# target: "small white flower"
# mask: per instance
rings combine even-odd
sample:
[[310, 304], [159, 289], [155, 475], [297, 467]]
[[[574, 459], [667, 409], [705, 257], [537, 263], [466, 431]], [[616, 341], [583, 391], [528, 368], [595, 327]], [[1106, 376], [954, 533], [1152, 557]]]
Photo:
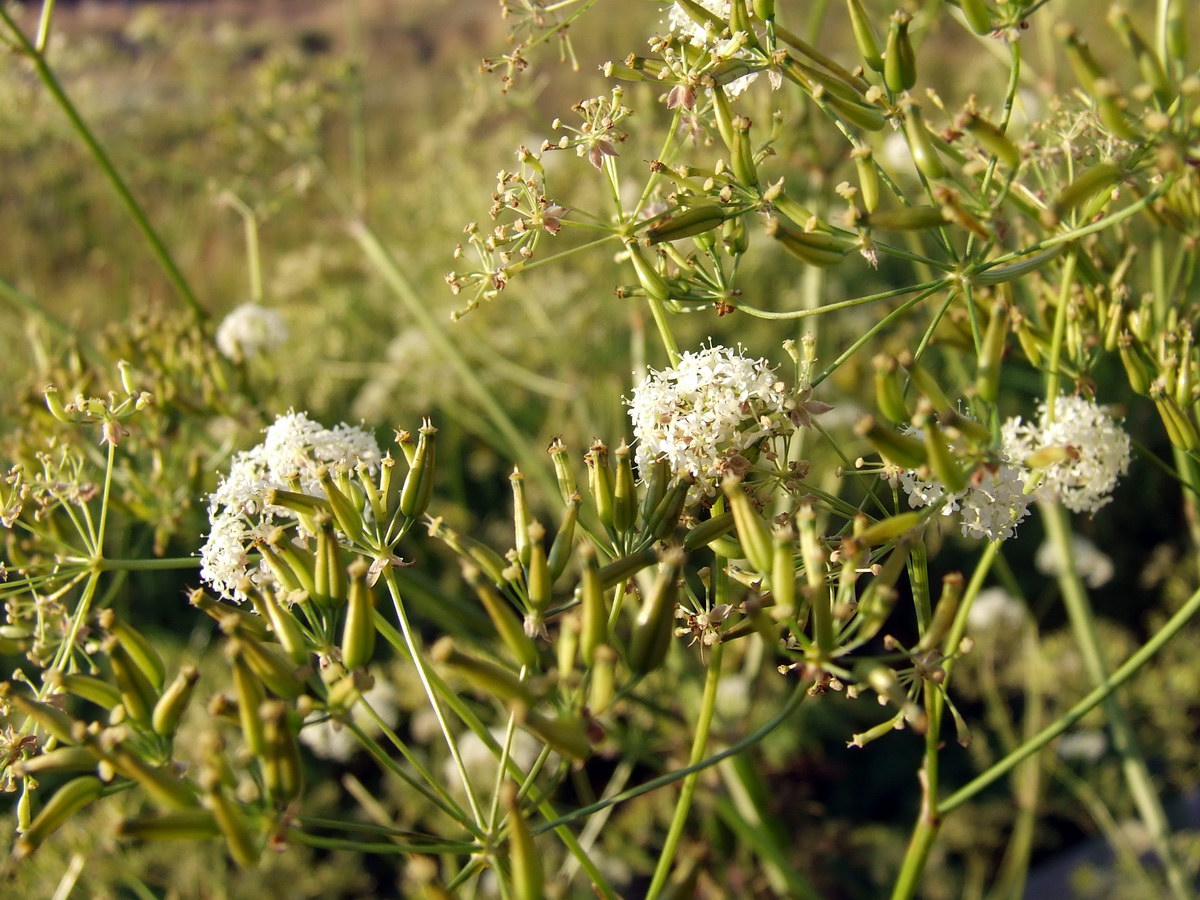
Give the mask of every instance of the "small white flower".
[[279, 311], [267, 308], [255, 303], [244, 303], [230, 312], [219, 325], [215, 337], [218, 349], [226, 357], [235, 361], [241, 361], [278, 347], [287, 340], [288, 332], [283, 317]]
[[1108, 502], [1119, 478], [1127, 471], [1130, 461], [1131, 440], [1106, 408], [1081, 397], [1061, 396], [1056, 400], [1054, 421], [1049, 423], [1047, 405], [1043, 402], [1039, 407], [1038, 423], [1025, 422], [1019, 417], [1008, 419], [1002, 429], [1002, 440], [1005, 452], [1011, 459], [1023, 461], [1039, 450], [1060, 448], [1066, 457], [1045, 467], [1037, 493], [1044, 499], [1058, 499], [1071, 511], [1094, 513]]
[[652, 372], [635, 388], [628, 403], [637, 445], [636, 460], [640, 472], [647, 472], [655, 460], [666, 459], [675, 475], [693, 475], [701, 492], [712, 493], [722, 477], [722, 469], [736, 457], [765, 438], [789, 428], [784, 407], [787, 395], [766, 360], [743, 357], [738, 351], [722, 346], [714, 346], [683, 354], [676, 367]]
[[951, 495], [937, 479], [923, 480], [911, 471], [900, 474], [900, 484], [908, 495], [912, 508], [940, 505], [941, 515], [948, 516], [959, 511], [962, 534], [967, 537], [990, 540], [1005, 540], [1014, 537], [1016, 526], [1028, 516], [1032, 497], [1024, 492], [1024, 479], [1021, 471], [1004, 460], [979, 466], [962, 491]]
[[1098, 729], [1084, 729], [1064, 734], [1059, 743], [1057, 749], [1058, 756], [1065, 760], [1075, 760], [1086, 763], [1097, 763], [1104, 754], [1108, 746], [1108, 740], [1104, 732]]
[[[668, 12], [668, 27], [671, 32], [679, 34], [695, 47], [710, 47], [715, 53], [725, 56], [730, 52], [727, 46], [717, 47], [718, 30], [707, 28], [693, 20], [679, 4], [675, 2]], [[727, 94], [731, 99], [740, 95], [758, 78], [757, 73], [752, 73], [730, 81], [724, 86]], [[730, 16], [730, 0], [697, 0], [698, 3], [723, 21], [728, 21]], [[733, 54], [738, 55], [735, 48]]]
[[201, 552], [201, 578], [227, 599], [239, 601], [246, 599], [241, 583], [246, 577], [255, 583], [273, 583], [270, 571], [264, 562], [251, 571], [248, 560], [253, 542], [266, 538], [278, 525], [296, 521], [293, 512], [265, 503], [272, 489], [294, 489], [292, 481], [297, 479], [300, 491], [313, 496], [323, 496], [317, 471], [323, 466], [354, 466], [361, 463], [374, 470], [383, 455], [373, 436], [362, 428], [342, 424], [328, 430], [302, 413], [291, 412], [280, 417], [266, 430], [264, 439], [258, 446], [234, 456], [229, 473], [209, 497], [210, 532]]
[[973, 632], [993, 632], [1014, 631], [1020, 628], [1028, 614], [1025, 607], [1001, 587], [992, 587], [979, 591], [968, 613], [967, 622], [969, 630]]
[[[1080, 535], [1071, 535], [1071, 548], [1076, 570], [1090, 588], [1098, 588], [1109, 582], [1115, 574], [1115, 568], [1112, 560], [1087, 538]], [[1040, 546], [1035, 556], [1035, 564], [1039, 572], [1053, 576], [1061, 574], [1063, 566], [1057, 545], [1047, 541]]]
[[[315, 722], [324, 714], [317, 712], [310, 715], [299, 734], [300, 740], [318, 757], [339, 762], [348, 762], [360, 746], [353, 734], [341, 723], [329, 718]], [[368, 705], [386, 724], [393, 725], [397, 721], [399, 713], [396, 690], [391, 683], [381, 678], [377, 678], [373, 687], [363, 693], [350, 712], [350, 717], [354, 724], [368, 733], [379, 733], [378, 725], [367, 709]]]

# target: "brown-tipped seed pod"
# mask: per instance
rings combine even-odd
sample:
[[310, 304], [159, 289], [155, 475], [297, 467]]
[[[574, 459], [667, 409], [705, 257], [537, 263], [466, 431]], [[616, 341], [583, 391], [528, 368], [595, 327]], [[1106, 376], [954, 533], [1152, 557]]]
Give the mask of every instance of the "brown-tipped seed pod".
[[548, 449], [553, 464], [561, 498], [564, 503], [570, 503], [572, 497], [577, 496], [578, 492], [574, 470], [571, 465], [568, 451], [561, 439], [556, 437], [551, 443]]
[[636, 488], [631, 459], [631, 447], [623, 440], [614, 452], [616, 459], [616, 470], [613, 488], [613, 527], [620, 535], [628, 532], [635, 526], [637, 511], [637, 503]]
[[367, 582], [368, 565], [362, 559], [356, 559], [349, 568], [350, 582], [346, 618], [343, 628], [341, 647], [343, 665], [348, 669], [358, 669], [366, 666], [373, 657], [377, 633], [374, 620], [375, 598]]
[[608, 464], [608, 447], [597, 439], [585, 456], [588, 473], [589, 491], [595, 504], [598, 517], [605, 528], [612, 528], [614, 521], [614, 503], [612, 474]]
[[432, 494], [435, 465], [434, 443], [438, 428], [434, 427], [429, 419], [425, 419], [419, 429], [418, 442], [400, 493], [398, 508], [400, 514], [410, 519], [418, 518], [427, 510]]
[[103, 783], [95, 776], [81, 776], [68, 782], [58, 789], [34, 819], [31, 825], [15, 842], [12, 853], [15, 858], [22, 859], [30, 855], [56, 830], [77, 812], [98, 798], [103, 791]]
[[663, 663], [669, 650], [674, 628], [674, 614], [678, 592], [678, 582], [686, 556], [681, 548], [673, 548], [664, 553], [657, 578], [649, 594], [644, 600], [636, 618], [630, 640], [627, 662], [631, 671], [638, 675], [645, 675], [655, 670]]
[[234, 605], [218, 601], [208, 595], [201, 589], [195, 589], [188, 595], [189, 603], [209, 616], [219, 623], [231, 618], [237, 620], [241, 629], [246, 632], [262, 638], [267, 636], [267, 626], [260, 617]]

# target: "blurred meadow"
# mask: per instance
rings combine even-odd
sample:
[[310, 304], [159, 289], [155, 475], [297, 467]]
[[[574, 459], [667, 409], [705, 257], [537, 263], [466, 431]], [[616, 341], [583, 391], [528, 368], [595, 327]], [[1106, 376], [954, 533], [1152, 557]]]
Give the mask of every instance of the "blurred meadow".
[[[205, 333], [56, 101], [16, 51], [0, 62], [0, 320], [10, 335], [0, 366], [0, 460], [29, 462], [60, 444], [42, 389], [53, 382], [67, 398], [115, 389], [114, 359], [129, 360], [142, 388], [156, 394], [114, 476], [115, 542], [146, 559], [193, 557], [209, 527], [207, 501], [233, 453], [251, 447], [276, 417], [294, 408], [321, 422], [362, 424], [384, 446], [428, 416], [438, 427], [437, 517], [497, 549], [513, 542], [512, 465], [524, 470], [534, 516], [557, 523], [563, 508], [546, 448], [559, 438], [577, 462], [597, 437], [612, 447], [631, 437], [626, 400], [647, 369], [668, 366], [652, 317], [615, 242], [552, 260], [587, 239], [584, 228], [545, 238], [535, 265], [478, 308], [446, 285], [470, 221], [487, 231], [498, 171], [516, 168], [518, 147], [539, 148], [577, 101], [611, 92], [602, 64], [645, 49], [646, 37], [663, 28], [663, 3], [605, 0], [570, 35], [574, 66], [556, 39], [534, 49], [510, 87], [479, 63], [503, 55], [520, 12], [505, 20], [493, 0], [285, 0], [57, 4], [45, 59], [193, 289]], [[751, 750], [703, 772], [682, 854], [698, 872], [686, 897], [885, 897], [919, 810], [923, 742], [905, 732], [856, 748], [846, 741], [881, 722], [876, 704], [832, 693], [808, 704]], [[1102, 834], [1117, 851], [1058, 880], [1085, 897], [1150, 897], [1136, 861], [1151, 845], [1135, 825], [1116, 750], [1104, 743], [1098, 753], [1044, 752], [1042, 774], [995, 785], [945, 824], [918, 897], [1021, 897], [1026, 869], [1034, 871]], [[99, 804], [70, 822], [32, 858], [0, 864], [0, 890], [12, 897], [412, 897], [428, 879], [401, 858], [298, 842], [249, 869], [232, 867], [221, 844], [117, 841], [117, 806]], [[1197, 586], [1184, 500], [1159, 461], [1173, 453], [1152, 406], [1126, 389], [1114, 356], [1088, 374], [1122, 413], [1140, 448], [1108, 514], [1079, 518], [1078, 531], [1104, 550], [1112, 572], [1091, 594], [1110, 660], [1125, 660]], [[1056, 585], [1038, 574], [1043, 527], [1035, 518], [1005, 545], [992, 580], [1029, 602], [1030, 623], [981, 635], [955, 671], [958, 708], [981, 738], [944, 752], [942, 779], [962, 784], [1020, 743], [1025, 715], [1052, 722], [1092, 687], [1068, 632]], [[688, 760], [703, 665], [695, 647], [671, 665], [689, 675], [636, 702], [612, 737], [621, 746], [555, 781], [566, 808], [593, 803], [607, 786], [635, 785]], [[1190, 650], [1200, 631], [1190, 624], [1122, 695], [1171, 813], [1199, 788], [1200, 672]], [[208, 679], [225, 676], [216, 625], [185, 602], [198, 574], [187, 570], [126, 571], [107, 585], [104, 603], [138, 623], [172, 665], [190, 658]], [[911, 280], [912, 265], [885, 255], [877, 266], [804, 267], [770, 242], [737, 269], [739, 295], [770, 314], [886, 291]], [[754, 317], [709, 306], [672, 324], [681, 347], [724, 342], [789, 369], [782, 342], [812, 336], [819, 367], [831, 362], [879, 319], [875, 305], [798, 321]], [[1036, 147], [1069, 107], [1073, 78], [1048, 27], [1053, 17], [1087, 26], [1096, 57], [1121, 60], [1120, 42], [1093, 23], [1089, 0], [1062, 0], [1032, 19], [1011, 134]], [[450, 553], [419, 530], [399, 548], [419, 565], [397, 571], [425, 641], [447, 632], [480, 643], [490, 628]], [[1002, 45], [965, 41], [959, 20], [939, 17], [921, 37], [922, 76], [951, 111], [976, 93], [985, 108], [1002, 103], [1009, 74]], [[644, 895], [675, 798], [659, 790], [614, 807], [591, 835], [598, 867], [630, 898]], [[824, 216], [855, 169], [810, 105], [795, 112], [764, 163]], [[306, 755], [308, 813], [332, 817], [375, 800], [399, 829], [422, 827], [429, 805], [358, 758], [334, 764]], [[730, 745], [785, 700], [770, 654], [758, 647], [722, 683], [712, 730], [716, 746]], [[289, 337], [270, 357], [230, 366], [204, 336], [234, 308], [251, 301], [281, 312]], [[870, 351], [846, 359], [820, 387], [824, 430], [841, 432], [872, 407]], [[404, 730], [435, 774], [450, 765], [415, 679], [400, 654], [378, 668], [393, 675]], [[636, 123], [619, 154], [629, 173], [658, 156], [668, 113], [656, 83], [623, 86]], [[812, 440], [803, 447], [813, 488], [858, 504], [869, 491], [846, 476], [868, 444]], [[605, 208], [605, 188], [585, 159], [565, 151], [542, 158], [551, 198], [571, 210]], [[849, 61], [856, 52], [839, 3], [778, 3], [826, 55]], [[933, 333], [941, 374], [958, 383], [973, 379], [971, 322], [955, 307]], [[1007, 361], [999, 417], [1032, 410], [1043, 376], [1014, 352]], [[926, 535], [939, 571], [968, 567], [979, 547], [949, 526]], [[930, 318], [900, 319], [877, 346], [893, 354], [919, 345]], [[1200, 834], [1181, 825], [1174, 840], [1189, 872], [1200, 867]], [[770, 123], [777, 96], [762, 90], [744, 102], [755, 122]], [[15, 21], [32, 34], [43, 5], [6, 3]], [[176, 744], [198, 754], [203, 714], [184, 723]], [[552, 882], [545, 896], [592, 896], [586, 885]], [[890, 127], [870, 136], [878, 158], [892, 151]], [[561, 875], [574, 864], [558, 846], [545, 852]], [[905, 642], [918, 639], [915, 622], [889, 626]], [[1104, 734], [1097, 709], [1079, 727]], [[510, 896], [481, 880], [474, 896]], [[1039, 813], [1014, 824], [1031, 796]], [[900, 4], [929, 14], [938, 2]]]

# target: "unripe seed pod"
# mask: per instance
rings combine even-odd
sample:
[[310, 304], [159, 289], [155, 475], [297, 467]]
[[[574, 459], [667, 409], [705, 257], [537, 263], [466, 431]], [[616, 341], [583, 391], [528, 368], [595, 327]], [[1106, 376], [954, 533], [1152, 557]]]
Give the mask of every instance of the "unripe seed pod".
[[434, 427], [429, 419], [425, 419], [419, 430], [418, 442], [400, 493], [398, 508], [400, 514], [410, 519], [420, 517], [427, 509], [431, 498], [434, 479], [435, 463], [434, 443], [438, 428]]
[[600, 575], [602, 588], [607, 590], [625, 582], [637, 573], [657, 561], [658, 557], [657, 553], [652, 547], [619, 558], [600, 568]]
[[300, 623], [290, 609], [285, 609], [271, 590], [260, 590], [258, 594], [266, 613], [266, 617], [271, 624], [272, 630], [290, 660], [297, 665], [303, 665], [308, 661], [309, 651]]
[[249, 828], [241, 813], [220, 787], [220, 782], [215, 782], [209, 788], [206, 797], [207, 808], [211, 811], [219, 829], [224, 838], [231, 857], [240, 867], [249, 868], [257, 864], [260, 854], [258, 843], [252, 838]]
[[878, 131], [882, 130], [887, 120], [880, 107], [841, 97], [831, 92], [826, 94], [823, 98], [834, 112], [852, 124], [868, 131]]
[[555, 649], [557, 662], [558, 676], [560, 683], [570, 683], [569, 679], [575, 669], [575, 662], [580, 643], [580, 622], [578, 614], [571, 612], [562, 616]]
[[614, 523], [614, 503], [612, 477], [608, 464], [608, 449], [603, 443], [596, 441], [585, 456], [588, 469], [589, 490], [596, 505], [598, 517], [605, 528], [612, 528]]
[[244, 740], [251, 755], [257, 757], [263, 753], [265, 746], [262, 721], [258, 711], [265, 698], [265, 692], [262, 685], [241, 655], [239, 646], [233, 645], [232, 672], [238, 708], [238, 716]]
[[888, 89], [894, 93], [910, 90], [916, 83], [916, 70], [915, 55], [908, 32], [911, 15], [903, 10], [898, 10], [891, 16], [889, 32], [887, 38], [883, 72], [884, 82]]
[[206, 809], [193, 808], [173, 810], [163, 813], [147, 814], [124, 819], [117, 825], [116, 836], [120, 838], [148, 841], [157, 840], [171, 840], [200, 841], [219, 836], [220, 832], [212, 812]]
[[[299, 559], [299, 554], [293, 552], [285, 556], [276, 548], [265, 542], [258, 542], [257, 547], [283, 592], [288, 593], [299, 591], [308, 593], [315, 589], [313, 573], [307, 561], [303, 561], [297, 566], [292, 565], [291, 558]], [[267, 632], [261, 616], [253, 616], [262, 630], [261, 636], [266, 636]], [[249, 615], [238, 608], [243, 615]]]
[[747, 228], [743, 217], [738, 216], [726, 219], [722, 226], [722, 245], [731, 257], [740, 257], [748, 250], [750, 241], [749, 229]]
[[71, 745], [78, 743], [74, 735], [74, 720], [60, 709], [26, 695], [24, 689], [10, 685], [7, 689], [0, 694], [0, 699], [5, 700], [20, 713], [31, 719], [46, 733], [61, 743]]
[[854, 540], [859, 544], [865, 546], [874, 546], [886, 543], [904, 535], [920, 525], [924, 519], [924, 514], [916, 511], [909, 511], [891, 516], [860, 528], [856, 527], [854, 534]]
[[581, 656], [585, 665], [591, 666], [595, 661], [595, 654], [597, 647], [608, 642], [608, 618], [609, 612], [594, 549], [588, 544], [581, 549], [582, 567], [580, 587], [581, 615], [581, 637], [580, 644]]
[[858, 421], [854, 428], [855, 433], [866, 440], [872, 447], [887, 463], [903, 469], [916, 469], [926, 462], [927, 456], [924, 444], [920, 440], [883, 426], [873, 416], [865, 416]]
[[999, 380], [1001, 363], [1003, 358], [1008, 328], [1007, 305], [998, 302], [993, 308], [984, 335], [980, 354], [978, 360], [975, 384], [977, 395], [983, 400], [989, 403], [995, 403], [998, 397]]
[[551, 443], [548, 451], [552, 460], [561, 497], [564, 503], [570, 503], [573, 497], [577, 496], [578, 492], [575, 475], [565, 446], [560, 438], [555, 438]]
[[626, 246], [638, 280], [649, 298], [659, 301], [665, 301], [671, 299], [671, 289], [668, 283], [652, 264], [645, 258], [640, 247], [635, 242], [629, 242]]
[[664, 553], [656, 581], [641, 607], [635, 621], [630, 641], [627, 663], [635, 674], [643, 676], [655, 670], [663, 663], [669, 650], [674, 628], [674, 614], [678, 592], [678, 581], [686, 556], [682, 549], [675, 548]]
[[513, 708], [513, 715], [520, 724], [556, 750], [577, 761], [585, 760], [591, 754], [591, 747], [584, 724], [580, 720], [561, 718], [552, 719], [540, 714], [521, 701], [516, 701]]
[[431, 647], [431, 657], [437, 662], [453, 669], [481, 692], [495, 696], [507, 702], [533, 704], [534, 697], [528, 686], [509, 670], [495, 663], [466, 654], [457, 649], [452, 638], [444, 636]]
[[266, 687], [279, 696], [291, 700], [295, 699], [303, 693], [305, 684], [298, 674], [298, 668], [283, 652], [279, 645], [264, 643], [249, 635], [241, 634], [230, 638], [230, 643], [256, 676]]
[[1131, 21], [1127, 10], [1122, 5], [1112, 5], [1108, 14], [1108, 22], [1118, 34], [1125, 45], [1135, 56], [1143, 80], [1150, 85], [1159, 104], [1164, 107], [1169, 106], [1175, 98], [1175, 92], [1158, 57]]
[[517, 798], [517, 790], [511, 782], [506, 782], [502, 794], [503, 802], [507, 810], [508, 835], [507, 844], [512, 875], [512, 889], [514, 900], [541, 900], [544, 896], [544, 875], [541, 857], [536, 847], [533, 834], [524, 816]]
[[765, 233], [776, 240], [792, 255], [803, 262], [820, 267], [828, 267], [836, 265], [841, 262], [852, 247], [851, 243], [843, 239], [815, 232], [805, 232], [783, 219], [771, 217], [763, 228]]
[[648, 522], [666, 493], [672, 477], [669, 462], [664, 458], [659, 458], [652, 461], [648, 472], [639, 472], [644, 488], [640, 509], [640, 517], [643, 522]]
[[538, 522], [534, 521], [528, 527], [528, 561], [526, 567], [526, 581], [529, 603], [536, 612], [543, 612], [549, 605], [552, 598], [552, 588], [548, 562], [542, 541], [545, 533], [544, 527]]
[[1020, 164], [1020, 155], [1017, 146], [1008, 136], [992, 123], [972, 110], [961, 118], [961, 126], [975, 138], [981, 147], [992, 154], [1009, 169], [1016, 169]]
[[948, 445], [948, 441], [933, 416], [925, 416], [923, 421], [918, 420], [917, 424], [922, 430], [929, 464], [935, 478], [944, 485], [948, 493], [955, 494], [963, 490], [966, 486], [968, 473], [964, 470]]
[[664, 540], [673, 535], [687, 500], [690, 487], [693, 482], [689, 475], [676, 481], [658, 504], [645, 526], [645, 530], [659, 540]]
[[616, 461], [616, 475], [613, 490], [613, 527], [619, 533], [623, 534], [628, 532], [634, 527], [637, 513], [637, 500], [635, 483], [630, 456], [631, 452], [629, 445], [623, 440], [615, 451]]
[[1105, 77], [1105, 72], [1092, 55], [1086, 42], [1080, 38], [1076, 28], [1065, 22], [1061, 22], [1054, 26], [1054, 33], [1066, 46], [1069, 61], [1082, 87], [1089, 93], [1093, 93], [1096, 80]]
[[67, 746], [40, 753], [27, 759], [20, 759], [12, 764], [13, 773], [21, 778], [83, 772], [94, 772], [97, 765], [96, 755], [84, 747], [74, 746]]
[[712, 89], [714, 118], [718, 127], [718, 132], [727, 148], [732, 152], [735, 144], [735, 139], [733, 123], [734, 117], [729, 99], [723, 87], [717, 86]]
[[1064, 215], [1082, 206], [1102, 191], [1109, 191], [1121, 180], [1123, 173], [1117, 166], [1107, 163], [1101, 163], [1087, 169], [1061, 190], [1048, 210], [1042, 212], [1042, 222], [1049, 227], [1057, 224]]
[[374, 620], [375, 598], [367, 582], [368, 565], [359, 558], [350, 567], [350, 582], [346, 618], [343, 629], [341, 648], [343, 665], [350, 670], [365, 667], [373, 657], [377, 634]]
[[750, 188], [758, 187], [759, 180], [749, 133], [751, 122], [747, 117], [737, 116], [733, 119], [734, 144], [731, 150], [731, 168], [736, 179], [743, 185]]
[[760, 575], [769, 575], [772, 569], [773, 561], [772, 541], [769, 527], [755, 508], [749, 497], [741, 488], [739, 479], [727, 478], [722, 484], [728, 506], [734, 518], [737, 531], [738, 541], [746, 555], [745, 557]]
[[341, 605], [346, 600], [348, 584], [340, 545], [330, 516], [319, 517], [317, 524], [316, 551], [311, 598], [320, 605], [330, 608]]
[[1186, 452], [1194, 452], [1200, 449], [1200, 435], [1191, 419], [1170, 394], [1163, 391], [1151, 391], [1151, 397], [1158, 410], [1173, 446]]
[[882, 665], [876, 665], [869, 670], [864, 679], [879, 696], [883, 700], [898, 708], [902, 708], [907, 704], [908, 698], [894, 670]]
[[864, 224], [872, 228], [880, 228], [888, 230], [922, 230], [941, 226], [947, 222], [946, 216], [940, 207], [922, 206], [901, 207], [873, 212], [864, 219]]
[[103, 783], [95, 776], [82, 776], [68, 782], [58, 789], [34, 819], [31, 825], [16, 841], [12, 851], [15, 858], [24, 859], [34, 852], [44, 841], [51, 834], [81, 809], [97, 799], [102, 793]]
[[863, 145], [858, 145], [850, 152], [854, 162], [859, 188], [859, 196], [862, 202], [862, 208], [868, 213], [874, 212], [878, 206], [879, 196], [879, 182], [878, 175], [870, 148]]
[[467, 563], [463, 568], [464, 577], [470, 583], [502, 641], [519, 666], [532, 669], [536, 666], [537, 652], [533, 641], [525, 631], [511, 605], [498, 595], [492, 586], [485, 581], [478, 569]]
[[68, 693], [109, 710], [121, 703], [120, 691], [112, 684], [99, 678], [79, 673], [70, 673], [66, 674], [47, 672], [47, 681]]
[[904, 128], [915, 165], [921, 174], [930, 179], [938, 179], [945, 176], [946, 170], [938, 154], [921, 115], [919, 104], [909, 100], [903, 104], [904, 110]]
[[155, 691], [161, 690], [165, 681], [165, 666], [158, 652], [146, 637], [127, 623], [117, 620], [113, 610], [107, 609], [100, 614], [101, 626], [114, 635], [126, 652], [129, 658], [138, 668]]
[[787, 193], [780, 191], [771, 201], [772, 205], [777, 212], [796, 226], [803, 228], [806, 222], [814, 219], [814, 215], [806, 208], [795, 200]]
[[268, 701], [261, 706], [259, 712], [264, 721], [265, 750], [259, 761], [268, 795], [278, 807], [283, 807], [299, 796], [301, 785], [301, 769], [298, 746], [288, 720], [287, 706], [281, 701]]
[[319, 471], [319, 480], [330, 506], [334, 519], [342, 533], [352, 542], [356, 541], [362, 536], [364, 525], [361, 512], [353, 506], [349, 498], [335, 483], [327, 467], [322, 467]]
[[579, 509], [581, 502], [579, 496], [575, 495], [567, 504], [562, 521], [556, 534], [547, 558], [551, 583], [557, 580], [565, 570], [570, 560], [574, 547], [574, 539]]
[[680, 210], [674, 211], [655, 220], [649, 227], [646, 233], [647, 239], [651, 245], [712, 232], [726, 219], [726, 209], [719, 203], [704, 201]]
[[63, 403], [58, 389], [52, 384], [48, 384], [43, 389], [44, 398], [48, 409], [56, 420], [68, 424], [73, 424], [80, 421], [81, 417], [68, 411]]
[[123, 777], [135, 782], [156, 802], [165, 807], [181, 809], [193, 807], [198, 803], [191, 783], [181, 779], [171, 766], [159, 767], [151, 766], [122, 744], [117, 744], [102, 754], [101, 759]]
[[993, 29], [991, 15], [985, 0], [958, 0], [960, 8], [970, 28], [977, 34], [981, 36], [989, 35]]
[[110, 636], [105, 643], [104, 649], [108, 656], [126, 713], [135, 720], [144, 724], [150, 724], [152, 711], [158, 699], [158, 694], [142, 671], [130, 658], [126, 650], [114, 637]]
[[929, 401], [936, 413], [954, 409], [954, 405], [947, 396], [933, 377], [916, 359], [911, 352], [905, 351], [899, 357], [900, 364], [908, 371], [913, 384], [919, 393]]
[[884, 72], [884, 63], [875, 30], [862, 5], [861, 0], [846, 0], [848, 12], [851, 21], [852, 29], [859, 52], [867, 66], [877, 72]]
[[938, 648], [954, 621], [963, 592], [965, 581], [961, 572], [950, 572], [943, 577], [942, 590], [938, 603], [924, 634], [920, 638], [917, 647], [918, 652], [927, 652]]
[[605, 643], [595, 648], [588, 694], [588, 708], [592, 715], [599, 716], [610, 706], [615, 692], [615, 685], [617, 654], [613, 648]]
[[793, 617], [795, 613], [795, 542], [797, 536], [794, 527], [777, 528], [773, 533], [773, 546], [772, 567], [770, 573], [770, 589], [775, 602], [775, 612], [778, 618], [785, 619]]
[[1125, 102], [1115, 82], [1107, 78], [1097, 80], [1093, 89], [1099, 117], [1106, 128], [1119, 138], [1129, 141], [1138, 140], [1138, 134], [1130, 124], [1125, 112]]
[[174, 737], [180, 720], [190, 700], [199, 677], [199, 672], [194, 665], [184, 665], [180, 669], [176, 677], [164, 691], [154, 708], [151, 718], [152, 727], [155, 733], [163, 737]]
[[686, 550], [696, 550], [709, 545], [714, 541], [727, 534], [734, 526], [733, 514], [728, 512], [714, 516], [694, 527], [684, 536], [683, 545]]
[[874, 380], [876, 405], [885, 418], [894, 423], [903, 423], [909, 421], [909, 414], [900, 383], [898, 361], [889, 354], [879, 354], [873, 358]]

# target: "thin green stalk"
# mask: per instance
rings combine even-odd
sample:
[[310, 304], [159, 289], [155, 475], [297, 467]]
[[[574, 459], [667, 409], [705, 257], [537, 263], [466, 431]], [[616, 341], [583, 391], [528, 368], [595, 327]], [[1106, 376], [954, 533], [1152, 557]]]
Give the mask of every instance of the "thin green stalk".
[[[1125, 779], [1135, 804], [1166, 870], [1167, 879], [1172, 895], [1180, 900], [1193, 896], [1188, 886], [1183, 867], [1170, 843], [1171, 829], [1132, 727], [1116, 697], [1110, 694], [1105, 697], [1105, 708], [1113, 734], [1114, 747], [1121, 759]], [[1073, 632], [1089, 677], [1097, 685], [1105, 684], [1107, 668], [1095, 623], [1095, 616], [1073, 557], [1070, 526], [1065, 509], [1058, 503], [1040, 503], [1049, 540], [1055, 548], [1060, 561], [1058, 581]]]
[[1052, 421], [1054, 414], [1054, 408], [1059, 391], [1060, 361], [1067, 319], [1067, 308], [1073, 287], [1077, 255], [1074, 251], [1069, 251], [1064, 262], [1059, 294], [1051, 341], [1046, 379], [1046, 395], [1047, 415]]
[[[646, 895], [646, 900], [655, 900], [662, 890], [670, 873], [688, 816], [699, 777], [699, 770], [691, 773], [685, 778], [651, 883]], [[707, 671], [704, 691], [696, 725], [688, 765], [695, 765], [703, 759], [716, 706], [717, 690], [721, 674], [721, 665], [724, 647], [724, 643], [717, 643], [712, 649]]]
[[153, 255], [176, 292], [189, 308], [196, 320], [203, 320], [206, 314], [183, 274], [110, 158], [70, 99], [40, 50], [31, 42], [1, 4], [0, 19], [13, 35], [22, 50], [33, 63], [39, 79], [55, 99], [97, 164], [107, 177], [112, 187], [147, 242]]

